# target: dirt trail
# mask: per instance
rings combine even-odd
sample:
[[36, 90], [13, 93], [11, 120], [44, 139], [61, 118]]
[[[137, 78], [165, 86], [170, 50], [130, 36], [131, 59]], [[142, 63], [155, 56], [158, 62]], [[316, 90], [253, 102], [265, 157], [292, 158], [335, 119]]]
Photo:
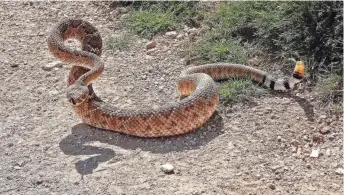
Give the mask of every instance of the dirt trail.
[[[255, 99], [256, 104], [249, 106], [219, 107], [210, 122], [196, 132], [187, 135], [162, 139], [142, 139], [92, 128], [84, 124], [74, 115], [65, 97], [68, 66], [47, 71], [41, 67], [56, 60], [48, 52], [46, 42], [47, 35], [52, 26], [62, 18], [77, 16], [93, 23], [99, 30], [105, 42], [114, 34], [124, 32], [119, 27], [113, 12], [104, 11], [103, 7], [89, 2], [0, 2], [0, 9], [0, 64], [1, 95], [0, 102], [0, 157], [0, 194], [208, 194], [342, 194], [342, 175], [336, 174], [336, 168], [343, 168], [342, 137], [341, 121], [324, 114], [314, 108], [306, 96], [302, 95], [294, 96], [270, 94], [267, 98]], [[105, 101], [124, 107], [134, 107], [159, 106], [168, 102], [177, 101], [175, 88], [178, 75], [187, 65], [177, 54], [180, 49], [181, 41], [157, 37], [158, 46], [156, 50], [148, 55], [142, 44], [127, 51], [119, 52], [104, 51], [106, 71], [95, 85], [95, 91]], [[160, 169], [160, 165], [170, 162], [175, 168], [175, 174], [166, 175]], [[324, 135], [318, 134], [318, 125], [328, 125], [330, 133]], [[320, 156], [316, 158], [309, 157], [311, 150], [320, 149]], [[317, 136], [325, 141], [317, 145]], [[148, 40], [141, 40], [137, 43], [143, 43]]]

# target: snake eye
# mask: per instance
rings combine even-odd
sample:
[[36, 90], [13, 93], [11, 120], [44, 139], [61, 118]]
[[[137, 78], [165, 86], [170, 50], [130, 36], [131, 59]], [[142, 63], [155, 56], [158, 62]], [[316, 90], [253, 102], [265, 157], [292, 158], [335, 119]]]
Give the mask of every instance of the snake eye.
[[76, 104], [75, 100], [72, 98], [70, 98], [69, 100], [74, 106]]

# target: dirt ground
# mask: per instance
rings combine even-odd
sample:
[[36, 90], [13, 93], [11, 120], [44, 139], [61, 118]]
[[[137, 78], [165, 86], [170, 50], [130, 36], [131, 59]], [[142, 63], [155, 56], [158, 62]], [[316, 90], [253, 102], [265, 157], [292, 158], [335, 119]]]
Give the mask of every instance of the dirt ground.
[[[116, 10], [109, 10], [103, 3], [77, 2], [0, 2], [0, 42], [1, 48], [0, 57], [1, 103], [0, 116], [0, 156], [0, 194], [254, 194], [342, 194], [343, 175], [335, 171], [343, 167], [342, 118], [328, 115], [314, 105], [315, 99], [305, 91], [292, 95], [270, 94], [263, 98], [256, 98], [251, 106], [238, 104], [230, 107], [218, 106], [216, 113], [204, 127], [190, 134], [168, 138], [144, 139], [93, 128], [81, 123], [74, 114], [66, 98], [66, 77], [70, 67], [66, 66], [53, 68], [49, 71], [41, 69], [46, 65], [57, 60], [48, 53], [46, 39], [51, 27], [61, 19], [68, 17], [80, 17], [94, 24], [99, 30], [105, 42], [111, 37], [125, 32], [119, 25], [120, 16]], [[159, 45], [147, 54], [144, 44], [149, 40], [138, 40], [136, 45], [125, 51], [112, 51], [105, 49], [103, 57], [106, 64], [105, 72], [94, 86], [96, 92], [103, 100], [115, 105], [138, 108], [159, 106], [177, 100], [176, 81], [181, 71], [187, 67], [185, 60], [178, 55], [183, 41], [160, 36], [155, 38]], [[168, 162], [174, 166], [174, 174], [166, 174], [160, 170], [160, 166]], [[318, 157], [309, 157], [313, 149], [320, 152]]]

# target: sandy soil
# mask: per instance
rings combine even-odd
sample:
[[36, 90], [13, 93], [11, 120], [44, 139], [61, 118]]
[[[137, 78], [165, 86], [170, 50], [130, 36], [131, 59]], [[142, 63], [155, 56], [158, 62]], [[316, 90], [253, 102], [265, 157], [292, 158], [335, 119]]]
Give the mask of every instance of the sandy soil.
[[[1, 67], [0, 74], [1, 85], [0, 134], [1, 155], [0, 168], [0, 194], [253, 194], [342, 194], [342, 176], [335, 171], [343, 167], [342, 136], [342, 118], [327, 115], [314, 106], [314, 98], [305, 92], [294, 95], [270, 94], [263, 98], [255, 99], [252, 105], [237, 105], [230, 107], [218, 106], [217, 111], [209, 122], [202, 128], [188, 135], [159, 139], [143, 139], [93, 128], [81, 123], [73, 113], [65, 97], [66, 87], [66, 76], [70, 67], [66, 66], [46, 71], [41, 68], [47, 64], [56, 61], [47, 50], [46, 38], [51, 27], [62, 18], [71, 17], [80, 17], [96, 25], [102, 35], [105, 43], [110, 37], [124, 32], [119, 25], [119, 16], [116, 10], [108, 10], [104, 3], [74, 2], [23, 2], [0, 2], [0, 43], [1, 47], [0, 58]], [[158, 44], [157, 48], [147, 54], [143, 44], [149, 40], [138, 40], [136, 46], [124, 51], [115, 51], [105, 50], [103, 57], [106, 63], [106, 71], [95, 85], [95, 91], [102, 99], [116, 105], [136, 108], [158, 106], [170, 102], [177, 101], [176, 80], [180, 72], [187, 66], [184, 59], [178, 56], [183, 41], [162, 37], [155, 37]], [[160, 166], [168, 162], [174, 166], [175, 174], [166, 174], [160, 170]], [[320, 151], [319, 157], [309, 157], [312, 150]], [[329, 132], [323, 135], [318, 132], [325, 127]]]

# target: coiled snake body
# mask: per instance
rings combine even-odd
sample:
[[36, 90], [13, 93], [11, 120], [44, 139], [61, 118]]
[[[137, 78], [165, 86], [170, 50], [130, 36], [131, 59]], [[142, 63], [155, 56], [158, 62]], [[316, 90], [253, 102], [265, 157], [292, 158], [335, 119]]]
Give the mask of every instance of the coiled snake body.
[[[142, 137], [154, 137], [169, 136], [187, 133], [200, 127], [211, 117], [219, 100], [219, 96], [218, 89], [214, 81], [229, 78], [234, 76], [239, 77], [251, 77], [253, 81], [257, 82], [274, 90], [283, 90], [292, 89], [302, 78], [304, 74], [304, 66], [303, 62], [297, 62], [292, 76], [286, 80], [275, 80], [265, 72], [245, 65], [220, 63], [191, 67], [182, 72], [178, 84], [178, 89], [182, 96], [188, 96], [177, 102], [162, 107], [158, 109], [147, 109], [135, 110], [118, 108], [107, 104], [97, 97], [92, 88], [92, 84], [102, 73], [104, 69], [104, 65], [103, 61], [100, 57], [102, 52], [102, 39], [96, 28], [88, 22], [78, 19], [66, 19], [57, 24], [52, 30], [47, 40], [49, 49], [53, 56], [68, 64], [74, 65], [69, 73], [68, 82], [67, 97], [71, 104], [75, 113], [86, 123], [92, 126]], [[82, 50], [74, 50], [65, 46], [64, 41], [70, 38], [77, 38], [82, 44]]]

